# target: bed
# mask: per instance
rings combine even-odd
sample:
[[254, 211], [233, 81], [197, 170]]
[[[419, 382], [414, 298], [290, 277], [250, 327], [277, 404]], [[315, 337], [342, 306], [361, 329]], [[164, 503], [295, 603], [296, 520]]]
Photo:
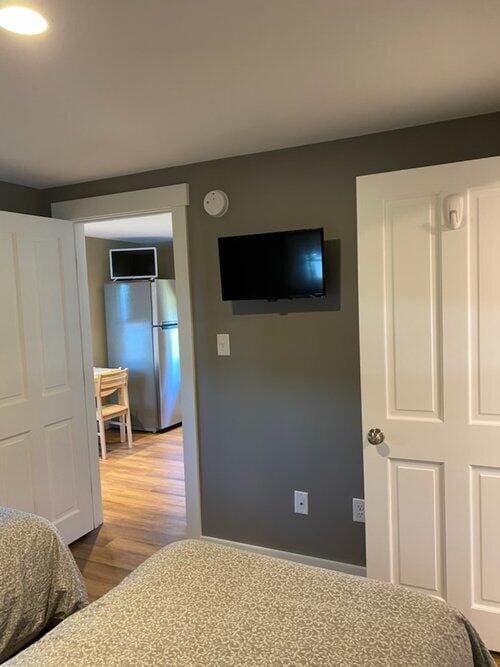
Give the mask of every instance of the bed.
[[259, 555], [199, 540], [188, 540], [166, 547], [150, 558], [107, 595], [66, 620], [36, 643], [9, 661], [9, 665], [61, 666], [170, 665], [324, 665], [347, 666], [366, 665], [464, 667], [470, 665], [481, 667], [493, 665], [492, 659], [474, 630], [463, 616], [441, 601], [383, 583]]
[[71, 554], [52, 525], [43, 518], [0, 506], [0, 662], [5, 660], [41, 634], [86, 605], [87, 597], [80, 573]]

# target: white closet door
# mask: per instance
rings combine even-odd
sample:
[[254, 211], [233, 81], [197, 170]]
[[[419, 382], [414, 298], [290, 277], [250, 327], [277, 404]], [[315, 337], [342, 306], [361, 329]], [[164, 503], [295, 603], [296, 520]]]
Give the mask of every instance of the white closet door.
[[[358, 178], [358, 241], [361, 366], [368, 575], [446, 599], [469, 617], [492, 650], [500, 648], [500, 267], [500, 157]], [[466, 219], [460, 229], [453, 230], [444, 225], [443, 201], [450, 193], [463, 195]], [[386, 437], [381, 445], [370, 444], [367, 435], [371, 428], [379, 428]]]
[[78, 292], [77, 287], [74, 231], [71, 223], [31, 216], [0, 212], [0, 504], [40, 514], [54, 522], [68, 543], [93, 529], [92, 498], [86, 420]]

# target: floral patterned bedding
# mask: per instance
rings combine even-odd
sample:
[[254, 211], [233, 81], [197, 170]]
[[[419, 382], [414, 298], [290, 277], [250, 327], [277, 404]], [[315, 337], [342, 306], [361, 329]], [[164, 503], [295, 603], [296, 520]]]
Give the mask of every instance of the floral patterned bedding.
[[11, 665], [61, 666], [167, 665], [171, 666], [310, 665], [354, 666], [367, 665], [437, 667], [492, 666], [492, 659], [472, 627], [460, 613], [439, 600], [387, 584], [225, 547], [204, 541], [188, 540], [168, 546], [150, 558], [108, 594], [67, 620], [11, 661]]
[[80, 573], [70, 552], [53, 526], [43, 518], [0, 506], [0, 662], [6, 659], [46, 630], [52, 628], [58, 623], [87, 604], [87, 596]]

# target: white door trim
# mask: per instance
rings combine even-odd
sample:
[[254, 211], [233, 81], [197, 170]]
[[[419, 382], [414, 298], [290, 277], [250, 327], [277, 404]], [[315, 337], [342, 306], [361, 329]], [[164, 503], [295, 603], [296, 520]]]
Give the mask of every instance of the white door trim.
[[187, 207], [189, 203], [189, 186], [185, 184], [174, 185], [52, 203], [51, 208], [53, 217], [73, 221], [75, 225], [75, 236], [80, 304], [87, 408], [89, 431], [89, 453], [91, 465], [94, 509], [94, 522], [96, 527], [102, 523], [102, 509], [94, 401], [93, 392], [91, 330], [84, 232], [83, 223], [88, 221], [167, 212], [172, 213], [174, 259], [176, 274], [179, 322], [180, 357], [181, 361], [184, 456], [187, 533], [189, 537], [201, 537], [201, 513], [198, 446], [198, 419], [190, 271], [188, 240]]
[[52, 217], [82, 222], [119, 217], [125, 217], [131, 215], [143, 215], [170, 211], [174, 208], [189, 205], [189, 184], [174, 185], [92, 197], [52, 203]]

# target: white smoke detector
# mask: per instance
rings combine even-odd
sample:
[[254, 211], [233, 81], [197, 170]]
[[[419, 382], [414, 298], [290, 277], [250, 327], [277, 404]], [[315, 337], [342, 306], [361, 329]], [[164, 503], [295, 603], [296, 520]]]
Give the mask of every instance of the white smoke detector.
[[204, 209], [211, 217], [222, 217], [227, 212], [229, 205], [229, 200], [227, 194], [221, 190], [212, 190], [205, 195], [204, 200]]

